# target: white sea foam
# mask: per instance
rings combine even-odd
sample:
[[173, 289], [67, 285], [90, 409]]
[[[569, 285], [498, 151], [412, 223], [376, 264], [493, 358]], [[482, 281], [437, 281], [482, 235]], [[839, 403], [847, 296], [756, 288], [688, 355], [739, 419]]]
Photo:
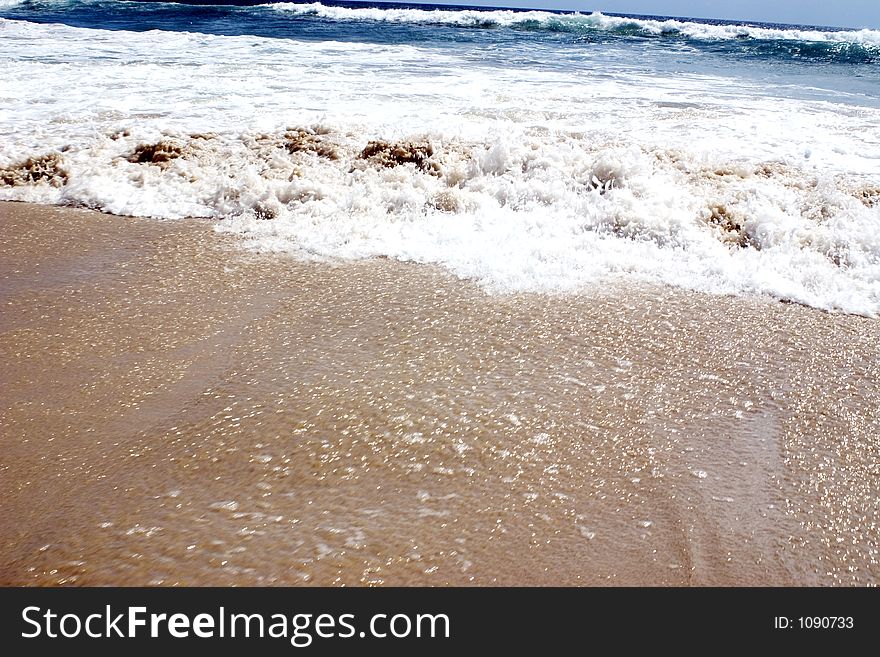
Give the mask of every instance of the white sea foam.
[[307, 15], [342, 21], [374, 21], [398, 23], [422, 23], [469, 27], [494, 26], [502, 27], [536, 25], [559, 30], [613, 30], [623, 28], [633, 29], [648, 35], [678, 34], [693, 38], [711, 40], [723, 40], [747, 38], [766, 40], [791, 40], [815, 42], [848, 42], [880, 47], [880, 31], [868, 29], [854, 30], [834, 30], [770, 27], [758, 25], [713, 24], [677, 19], [654, 20], [604, 15], [600, 12], [561, 14], [543, 11], [477, 10], [464, 10], [325, 6], [320, 3], [282, 3], [268, 3], [260, 6], [295, 15]]
[[[630, 67], [591, 66], [591, 49], [572, 70], [510, 65], [504, 68], [455, 50], [159, 32], [112, 32], [0, 20], [0, 183], [0, 198], [84, 205], [115, 213], [171, 218], [202, 216], [221, 219], [217, 229], [238, 234], [250, 247], [314, 258], [390, 257], [442, 265], [495, 291], [573, 292], [614, 279], [652, 281], [716, 293], [769, 295], [827, 309], [877, 316], [880, 307], [880, 110], [831, 102], [777, 98], [758, 84], [733, 77], [649, 74]], [[363, 158], [362, 149], [373, 139], [431, 145], [428, 160], [383, 167], [381, 157]], [[172, 155], [138, 163], [139, 148], [159, 143]]]

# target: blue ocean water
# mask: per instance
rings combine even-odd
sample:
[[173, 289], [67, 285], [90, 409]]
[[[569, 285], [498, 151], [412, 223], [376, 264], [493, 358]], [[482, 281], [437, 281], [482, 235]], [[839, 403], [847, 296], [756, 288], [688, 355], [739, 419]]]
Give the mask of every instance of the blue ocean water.
[[772, 296], [834, 311], [880, 316], [880, 31], [642, 16], [372, 3], [193, 4], [96, 0], [0, 0], [0, 199], [85, 206], [117, 214], [168, 218], [209, 217], [250, 247], [318, 259], [388, 257], [438, 264], [495, 292], [577, 293], [612, 280], [656, 282], [713, 293]]

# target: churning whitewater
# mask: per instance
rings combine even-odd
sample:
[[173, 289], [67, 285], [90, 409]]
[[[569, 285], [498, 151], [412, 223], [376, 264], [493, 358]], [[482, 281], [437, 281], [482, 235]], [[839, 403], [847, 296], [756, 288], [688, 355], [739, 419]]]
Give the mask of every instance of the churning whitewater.
[[198, 8], [167, 4], [53, 3], [0, 3], [0, 102], [0, 199], [90, 207], [117, 214], [163, 218], [206, 217], [217, 219], [217, 230], [239, 234], [247, 247], [321, 259], [386, 257], [442, 265], [461, 277], [476, 279], [490, 292], [580, 293], [616, 280], [651, 281], [712, 293], [769, 296], [822, 309], [875, 316], [880, 312], [880, 32], [528, 12], [294, 5]]

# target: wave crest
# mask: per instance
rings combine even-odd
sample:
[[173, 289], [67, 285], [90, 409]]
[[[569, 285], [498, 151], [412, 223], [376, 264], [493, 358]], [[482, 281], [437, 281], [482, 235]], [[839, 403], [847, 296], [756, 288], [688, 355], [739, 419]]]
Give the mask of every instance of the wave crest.
[[679, 19], [667, 19], [633, 18], [607, 15], [600, 12], [563, 14], [536, 10], [529, 11], [468, 9], [464, 10], [362, 7], [354, 8], [323, 5], [319, 3], [296, 3], [283, 2], [258, 5], [266, 8], [295, 15], [314, 16], [330, 20], [433, 24], [466, 27], [516, 27], [554, 31], [603, 31], [634, 36], [653, 37], [676, 36], [702, 40], [726, 40], [747, 39], [767, 41], [775, 40], [832, 43], [849, 43], [867, 47], [880, 48], [880, 30], [847, 30], [815, 29], [793, 26], [789, 28], [751, 24], [720, 24]]

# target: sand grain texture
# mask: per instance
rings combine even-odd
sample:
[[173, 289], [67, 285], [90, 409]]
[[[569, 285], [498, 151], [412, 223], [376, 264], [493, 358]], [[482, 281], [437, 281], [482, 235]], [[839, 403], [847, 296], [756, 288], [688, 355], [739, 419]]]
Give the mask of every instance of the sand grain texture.
[[390, 261], [318, 264], [250, 253], [202, 221], [162, 222], [19, 204], [0, 204], [0, 584], [351, 584], [643, 584], [647, 585], [876, 584], [880, 579], [877, 464], [880, 453], [880, 332], [877, 321], [769, 301], [716, 297], [656, 287], [606, 286], [575, 296], [492, 296], [435, 268]]

